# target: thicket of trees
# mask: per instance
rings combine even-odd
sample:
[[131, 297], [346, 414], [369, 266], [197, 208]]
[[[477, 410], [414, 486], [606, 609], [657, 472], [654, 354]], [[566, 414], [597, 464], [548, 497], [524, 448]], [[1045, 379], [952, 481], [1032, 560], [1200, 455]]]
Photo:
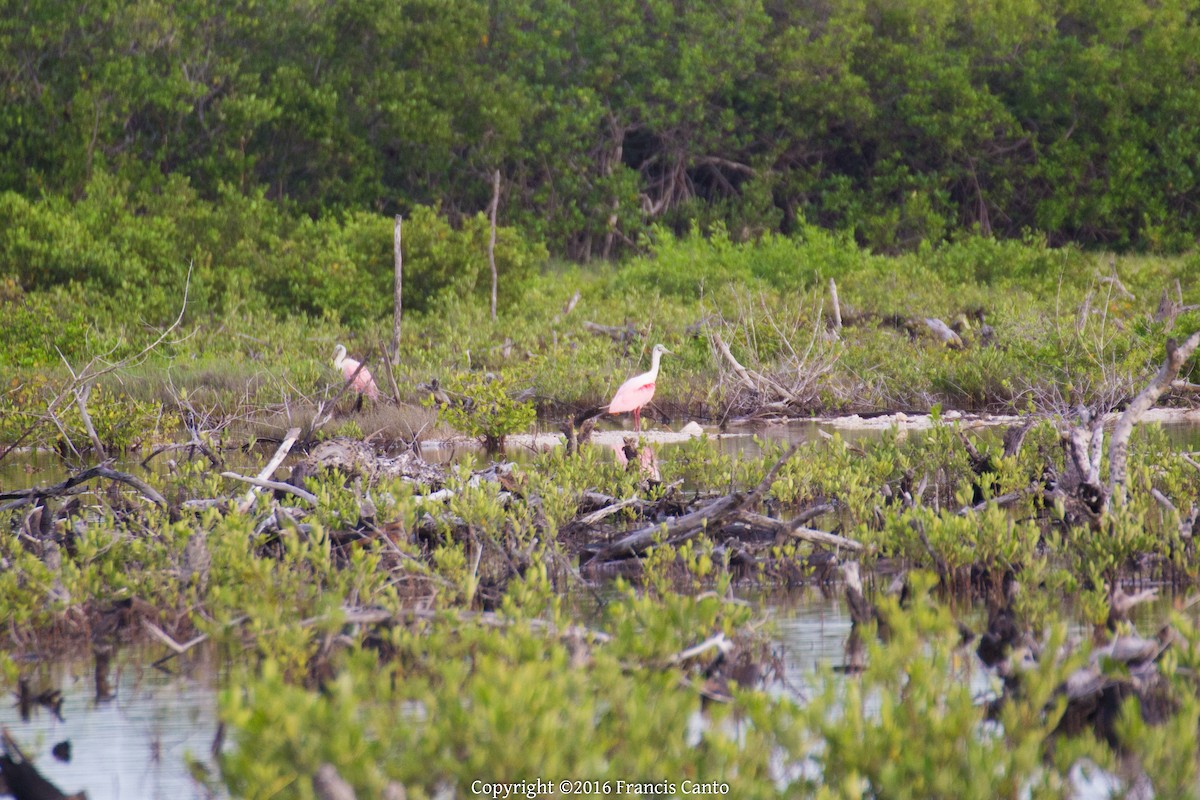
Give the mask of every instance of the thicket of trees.
[[503, 172], [502, 217], [566, 257], [585, 259], [619, 253], [655, 221], [674, 226], [723, 221], [734, 236], [791, 229], [802, 220], [853, 231], [861, 243], [886, 252], [969, 227], [1007, 237], [1038, 229], [1057, 242], [1170, 251], [1192, 246], [1200, 227], [1200, 0], [316, 0], [138, 0], [7, 0], [0, 18], [0, 187], [26, 196], [81, 198], [97, 173], [112, 174], [146, 198], [182, 174], [203, 199], [263, 194], [309, 216], [365, 210], [388, 214], [434, 203], [455, 219], [487, 207], [493, 169]]

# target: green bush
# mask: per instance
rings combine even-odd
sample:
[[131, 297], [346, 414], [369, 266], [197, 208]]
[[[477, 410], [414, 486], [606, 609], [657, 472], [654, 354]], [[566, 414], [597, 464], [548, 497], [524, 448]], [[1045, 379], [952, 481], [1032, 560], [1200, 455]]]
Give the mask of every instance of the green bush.
[[451, 398], [451, 402], [438, 408], [438, 420], [473, 437], [478, 437], [490, 453], [503, 448], [507, 435], [527, 430], [537, 418], [533, 402], [514, 400], [514, 380], [506, 374], [495, 375], [472, 372], [452, 375], [445, 381], [444, 388]]
[[86, 349], [88, 328], [84, 318], [85, 302], [79, 292], [61, 291], [50, 293], [24, 293], [12, 276], [0, 278], [0, 367], [18, 367], [29, 368], [60, 364], [63, 357], [73, 360], [82, 355]]

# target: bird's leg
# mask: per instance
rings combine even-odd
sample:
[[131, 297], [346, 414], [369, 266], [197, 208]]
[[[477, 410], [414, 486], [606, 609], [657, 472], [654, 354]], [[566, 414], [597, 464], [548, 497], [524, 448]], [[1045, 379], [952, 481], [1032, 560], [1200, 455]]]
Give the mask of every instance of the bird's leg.
[[633, 415], [635, 426], [635, 432], [640, 432], [640, 408], [634, 408], [633, 411]]

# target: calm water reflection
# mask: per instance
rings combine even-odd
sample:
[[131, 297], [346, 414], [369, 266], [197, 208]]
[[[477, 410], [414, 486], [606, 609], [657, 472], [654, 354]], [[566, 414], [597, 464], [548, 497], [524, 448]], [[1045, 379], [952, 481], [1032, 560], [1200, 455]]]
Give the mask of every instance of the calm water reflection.
[[[189, 776], [188, 759], [198, 760], [214, 775], [211, 748], [217, 728], [216, 671], [203, 656], [183, 665], [170, 662], [184, 674], [170, 674], [143, 664], [162, 655], [160, 651], [132, 651], [116, 656], [108, 674], [114, 697], [97, 701], [93, 662], [89, 659], [26, 667], [22, 672], [34, 693], [54, 688], [62, 692], [61, 722], [50, 709], [35, 706], [28, 722], [22, 720], [18, 702], [0, 704], [0, 725], [8, 729], [45, 777], [68, 794], [85, 788], [90, 800], [199, 800], [214, 796]], [[56, 743], [70, 741], [70, 761], [65, 763], [50, 754]]]

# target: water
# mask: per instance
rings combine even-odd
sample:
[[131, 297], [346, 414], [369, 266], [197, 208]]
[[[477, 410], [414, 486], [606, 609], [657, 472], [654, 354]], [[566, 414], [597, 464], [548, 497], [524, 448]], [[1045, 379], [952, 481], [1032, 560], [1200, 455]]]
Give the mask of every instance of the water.
[[[163, 653], [148, 648], [118, 653], [107, 672], [112, 697], [98, 700], [93, 659], [73, 659], [25, 667], [22, 671], [34, 693], [54, 688], [62, 692], [61, 720], [49, 708], [34, 706], [27, 721], [22, 720], [19, 703], [0, 704], [0, 721], [46, 778], [67, 794], [86, 789], [89, 800], [202, 800], [215, 796], [190, 776], [187, 761], [194, 760], [212, 775], [217, 775], [211, 751], [218, 727], [217, 700], [217, 672], [205, 652], [189, 653], [185, 663], [174, 660], [167, 665], [181, 672], [166, 672], [148, 665]], [[62, 762], [51, 754], [52, 747], [66, 740], [70, 743], [70, 762]]]
[[[62, 721], [46, 708], [35, 708], [28, 721], [22, 720], [18, 704], [0, 704], [0, 726], [6, 727], [46, 777], [68, 794], [85, 788], [91, 800], [221, 798], [191, 776], [189, 761], [196, 763], [219, 783], [219, 774], [211, 754], [218, 727], [217, 696], [220, 675], [203, 647], [169, 663], [170, 673], [148, 666], [163, 653], [160, 648], [120, 651], [107, 674], [114, 690], [111, 699], [97, 699], [94, 661], [89, 658], [22, 666], [34, 693], [53, 688], [63, 692]], [[782, 683], [773, 690], [803, 698], [818, 667], [842, 665], [852, 622], [840, 589], [827, 596], [812, 587], [793, 594], [757, 596], [751, 600], [775, 621], [775, 641], [783, 659]], [[69, 472], [55, 455], [20, 453], [0, 461], [0, 490], [60, 482]], [[810, 442], [836, 430], [845, 438], [876, 437], [881, 429], [845, 430], [828, 424], [802, 421], [762, 428], [753, 432], [760, 438]], [[1200, 449], [1200, 425], [1164, 425], [1173, 447]], [[1149, 631], [1166, 618], [1168, 599], [1138, 608], [1137, 627]], [[730, 452], [757, 454], [759, 447], [753, 435], [722, 438], [720, 446]], [[1101, 775], [1090, 788], [1082, 777], [1075, 782], [1082, 796], [1105, 797], [1114, 785], [1111, 776]], [[989, 675], [982, 667], [967, 677], [981, 698], [989, 692]], [[71, 743], [71, 761], [61, 762], [50, 754], [54, 745], [65, 740]], [[980, 628], [979, 610], [967, 610], [967, 623]], [[115, 467], [139, 473], [138, 458]], [[1073, 632], [1082, 639], [1089, 633], [1082, 627]]]
[[[200, 647], [168, 663], [171, 673], [149, 666], [166, 652], [161, 648], [148, 647], [120, 652], [107, 673], [114, 694], [111, 699], [97, 700], [94, 659], [69, 659], [53, 663], [25, 665], [22, 673], [35, 693], [56, 687], [63, 695], [61, 722], [48, 708], [35, 707], [28, 721], [22, 721], [18, 703], [0, 705], [0, 726], [7, 728], [45, 776], [66, 793], [86, 790], [90, 800], [205, 800], [228, 797], [224, 792], [213, 793], [190, 775], [189, 761], [196, 761], [219, 786], [219, 773], [211, 753], [218, 728], [217, 695], [221, 677], [210, 650]], [[774, 644], [783, 661], [782, 680], [767, 690], [804, 700], [818, 668], [843, 665], [852, 622], [840, 587], [828, 595], [812, 587], [795, 592], [751, 595], [749, 601], [774, 621]], [[1072, 777], [1079, 797], [1107, 798], [1117, 784], [1115, 777], [1101, 771], [1079, 772]], [[964, 676], [981, 703], [993, 694], [991, 674], [980, 665]], [[1169, 600], [1164, 599], [1139, 607], [1138, 626], [1149, 630], [1169, 612]], [[68, 764], [51, 756], [52, 746], [69, 739], [73, 756]], [[981, 608], [962, 609], [963, 620], [978, 630], [985, 618]], [[1084, 639], [1090, 630], [1079, 625], [1072, 634]]]

